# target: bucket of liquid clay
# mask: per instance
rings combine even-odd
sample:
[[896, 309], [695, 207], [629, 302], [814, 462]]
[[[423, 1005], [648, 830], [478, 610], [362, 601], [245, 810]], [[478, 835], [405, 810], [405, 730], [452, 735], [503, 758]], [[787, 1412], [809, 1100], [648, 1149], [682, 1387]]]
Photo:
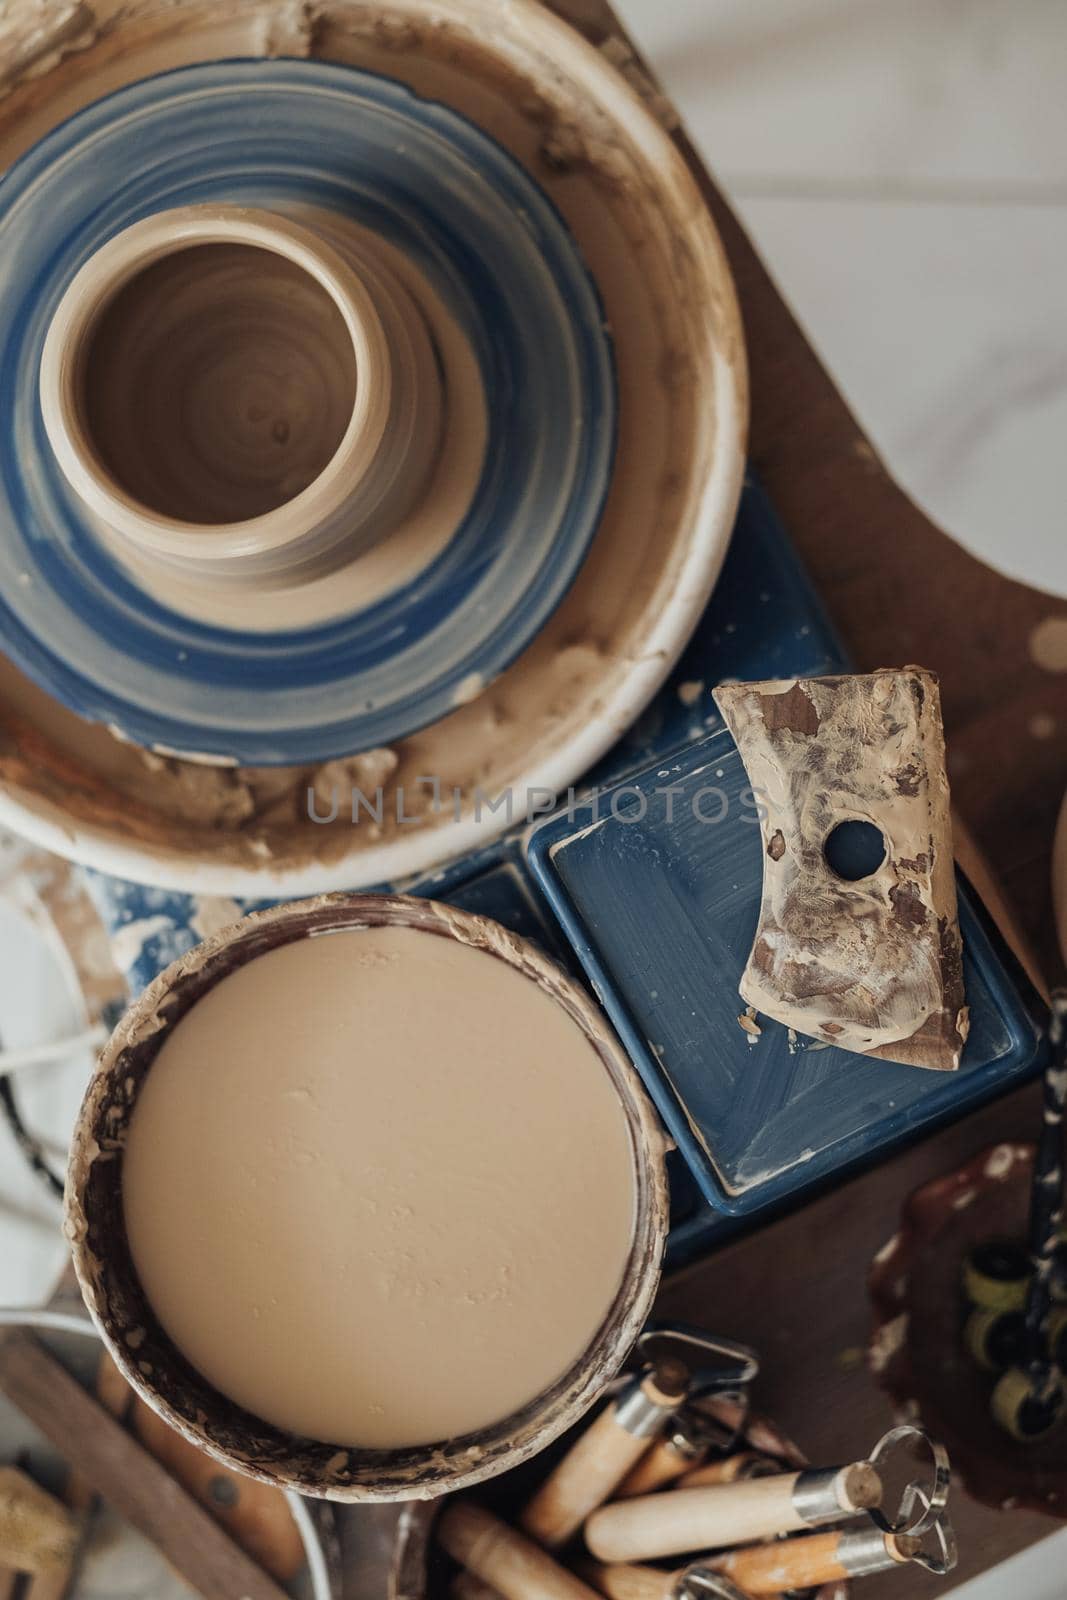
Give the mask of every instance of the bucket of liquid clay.
[[69, 1170], [66, 1224], [85, 1301], [114, 1359], [141, 1397], [179, 1432], [236, 1470], [301, 1492], [344, 1501], [428, 1498], [492, 1477], [528, 1459], [580, 1419], [625, 1359], [647, 1316], [657, 1285], [668, 1212], [661, 1131], [629, 1062], [587, 995], [537, 949], [491, 921], [418, 898], [338, 895], [257, 913], [206, 941], [164, 972], [129, 1011], [106, 1047], [80, 1113]]

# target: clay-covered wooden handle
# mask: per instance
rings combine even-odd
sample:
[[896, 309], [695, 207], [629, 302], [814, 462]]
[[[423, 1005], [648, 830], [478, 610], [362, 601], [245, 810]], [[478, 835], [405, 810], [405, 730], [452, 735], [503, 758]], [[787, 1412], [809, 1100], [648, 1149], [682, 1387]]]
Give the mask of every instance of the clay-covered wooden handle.
[[724, 1572], [748, 1596], [771, 1596], [794, 1590], [802, 1590], [886, 1569], [911, 1560], [917, 1540], [866, 1533], [857, 1535], [836, 1530], [800, 1538], [783, 1540], [736, 1552], [716, 1562], [715, 1569]]

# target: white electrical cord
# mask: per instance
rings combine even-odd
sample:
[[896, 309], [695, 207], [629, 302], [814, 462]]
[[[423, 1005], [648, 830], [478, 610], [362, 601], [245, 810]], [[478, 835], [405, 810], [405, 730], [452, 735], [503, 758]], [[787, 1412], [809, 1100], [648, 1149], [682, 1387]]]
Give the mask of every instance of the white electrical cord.
[[0, 1076], [26, 1069], [41, 1066], [84, 1050], [97, 1048], [104, 1043], [108, 1035], [105, 1027], [98, 1023], [77, 1034], [58, 1040], [20, 1048], [0, 1050]]
[[304, 1546], [311, 1585], [313, 1600], [336, 1600], [324, 1548], [304, 1499], [293, 1490], [285, 1490], [285, 1497]]
[[[304, 1500], [295, 1491], [285, 1490], [284, 1495], [303, 1544], [311, 1584], [312, 1600], [336, 1600], [323, 1545]], [[23, 1326], [78, 1334], [100, 1339], [96, 1327], [87, 1317], [40, 1308], [0, 1307], [0, 1326]]]
[[38, 1308], [12, 1307], [0, 1307], [0, 1325], [36, 1327], [47, 1330], [69, 1332], [99, 1338], [97, 1330], [89, 1318], [72, 1313], [67, 1313]]

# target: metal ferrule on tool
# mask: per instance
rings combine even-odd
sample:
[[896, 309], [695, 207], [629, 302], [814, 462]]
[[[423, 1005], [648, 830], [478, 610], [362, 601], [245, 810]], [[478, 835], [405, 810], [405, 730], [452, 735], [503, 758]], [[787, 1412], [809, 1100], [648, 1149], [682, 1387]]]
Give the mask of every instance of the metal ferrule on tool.
[[853, 1532], [843, 1533], [837, 1546], [837, 1561], [849, 1576], [861, 1576], [874, 1574], [912, 1560], [920, 1542], [911, 1536], [899, 1536], [883, 1533], [873, 1527]]
[[547, 1549], [561, 1548], [627, 1478], [692, 1394], [738, 1389], [749, 1382], [758, 1368], [755, 1358], [746, 1348], [679, 1324], [647, 1327], [637, 1341], [636, 1350], [646, 1369], [602, 1410], [519, 1513], [519, 1524], [523, 1531]]
[[843, 1468], [801, 1471], [797, 1476], [791, 1494], [792, 1506], [800, 1522], [813, 1527], [855, 1516], [857, 1508], [853, 1500], [843, 1492]]
[[665, 1394], [654, 1378], [635, 1381], [616, 1402], [615, 1424], [635, 1438], [653, 1439], [661, 1433], [665, 1423], [675, 1412], [685, 1391], [684, 1385], [672, 1394]]

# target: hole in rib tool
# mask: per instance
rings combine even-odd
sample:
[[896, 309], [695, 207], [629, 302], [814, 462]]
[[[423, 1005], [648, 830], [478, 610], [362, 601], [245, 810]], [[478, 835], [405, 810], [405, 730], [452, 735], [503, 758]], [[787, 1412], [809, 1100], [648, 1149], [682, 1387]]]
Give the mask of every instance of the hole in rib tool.
[[649, 1326], [636, 1342], [643, 1369], [597, 1416], [526, 1505], [519, 1520], [524, 1531], [547, 1548], [560, 1548], [574, 1535], [587, 1516], [607, 1499], [660, 1437], [688, 1400], [714, 1393], [733, 1393], [751, 1382], [759, 1365], [749, 1349], [682, 1325]]

